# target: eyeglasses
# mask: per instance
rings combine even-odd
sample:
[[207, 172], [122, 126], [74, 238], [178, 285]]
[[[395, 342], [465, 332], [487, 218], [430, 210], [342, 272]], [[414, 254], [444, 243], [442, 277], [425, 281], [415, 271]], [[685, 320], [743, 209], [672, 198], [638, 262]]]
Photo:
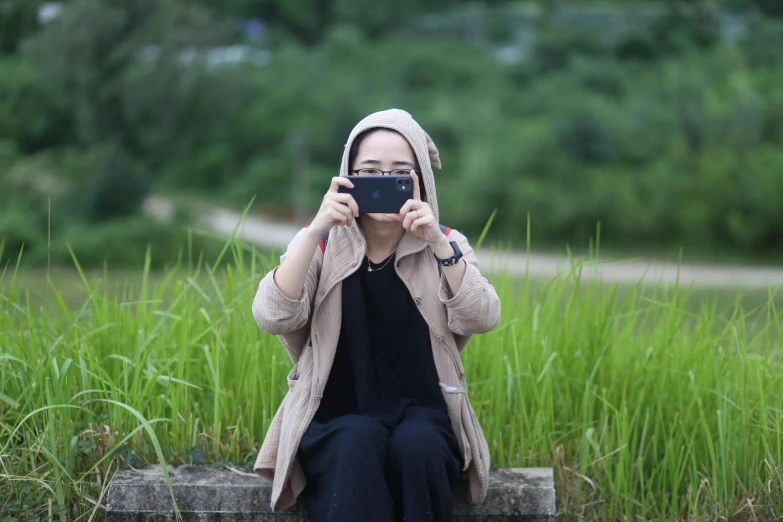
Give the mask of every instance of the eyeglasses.
[[358, 169], [352, 171], [353, 175], [374, 176], [389, 175], [398, 176], [409, 175], [411, 170], [413, 170], [418, 176], [420, 173], [417, 169], [396, 169], [388, 171], [384, 171], [380, 169], [370, 168], [366, 168], [364, 169]]

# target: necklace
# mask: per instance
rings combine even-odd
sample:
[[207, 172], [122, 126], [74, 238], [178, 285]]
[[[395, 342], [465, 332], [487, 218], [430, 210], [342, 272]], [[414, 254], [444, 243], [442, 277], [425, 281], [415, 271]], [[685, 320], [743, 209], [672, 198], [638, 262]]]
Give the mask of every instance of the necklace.
[[367, 258], [368, 260], [368, 266], [367, 268], [368, 272], [372, 272], [379, 271], [386, 267], [389, 263], [394, 257], [396, 253], [396, 251], [395, 251], [388, 257], [383, 265], [377, 268], [372, 268], [372, 263], [369, 259], [369, 257]]

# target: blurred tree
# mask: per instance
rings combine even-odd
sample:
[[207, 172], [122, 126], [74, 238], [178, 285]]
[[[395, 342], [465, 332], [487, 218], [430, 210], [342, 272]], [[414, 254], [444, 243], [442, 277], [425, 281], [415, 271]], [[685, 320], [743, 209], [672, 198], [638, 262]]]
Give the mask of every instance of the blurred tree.
[[[45, 176], [32, 176], [44, 170], [48, 162], [43, 158], [19, 158], [16, 162], [6, 165], [7, 159], [3, 162], [2, 154], [13, 155], [14, 150], [0, 150], [0, 184], [3, 188], [0, 192], [0, 242], [5, 242], [5, 250], [0, 262], [7, 262], [9, 258], [15, 260], [20, 250], [24, 250], [25, 258], [36, 262], [46, 258], [41, 252], [45, 252], [48, 223], [49, 207], [56, 212], [60, 209], [56, 195], [59, 190], [54, 183], [49, 184]], [[55, 221], [52, 228], [55, 234], [61, 230], [60, 223]], [[48, 191], [55, 195], [50, 202]]]
[[333, 0], [331, 8], [331, 19], [337, 22], [352, 25], [360, 29], [366, 36], [371, 38], [388, 35], [397, 32], [404, 32], [406, 28], [410, 27], [416, 15], [422, 12], [421, 3], [414, 0], [398, 0], [394, 2], [379, 2], [375, 0]]
[[771, 69], [779, 68], [783, 63], [783, 29], [783, 20], [761, 18], [755, 22], [753, 29], [742, 44], [750, 62], [753, 66], [760, 67], [767, 67]]
[[[443, 11], [447, 9], [464, 7], [468, 3], [463, 0], [429, 0], [425, 2], [414, 0], [398, 0], [394, 2], [382, 2], [371, 0], [200, 0], [201, 3], [208, 6], [215, 11], [235, 18], [254, 19], [262, 19], [271, 28], [281, 28], [300, 42], [310, 46], [320, 43], [325, 37], [332, 26], [339, 24], [355, 25], [369, 38], [393, 35], [402, 32], [409, 34], [414, 18], [422, 13]], [[502, 4], [509, 0], [489, 0], [486, 4]]]
[[[185, 155], [213, 140], [210, 136], [221, 127], [209, 123], [220, 121], [242, 101], [232, 94], [245, 84], [232, 82], [233, 75], [211, 74], [206, 56], [211, 47], [230, 41], [228, 28], [217, 23], [203, 6], [178, 1], [128, 0], [113, 2], [102, 0], [74, 0], [55, 21], [46, 26], [30, 44], [34, 62], [52, 93], [69, 107], [71, 127], [64, 132], [61, 144], [78, 146], [87, 150], [109, 143], [111, 152], [101, 151], [93, 172], [84, 173], [88, 192], [79, 206], [88, 217], [99, 219], [129, 214], [134, 211], [151, 185], [150, 173], [159, 171], [171, 156]], [[143, 168], [135, 164], [143, 160]], [[187, 134], [182, 132], [194, 125]]]
[[666, 4], [666, 14], [653, 25], [651, 33], [660, 54], [678, 54], [692, 47], [703, 49], [711, 48], [721, 40], [720, 30], [719, 7], [713, 0], [669, 0]]
[[761, 11], [763, 13], [768, 16], [780, 18], [783, 18], [783, 3], [779, 0], [751, 0], [751, 3], [757, 6]]
[[319, 41], [327, 27], [329, 20], [329, 12], [332, 0], [199, 0], [202, 4], [206, 5], [215, 12], [234, 18], [259, 18], [264, 20], [269, 26], [279, 26], [303, 43], [311, 45]]
[[99, 221], [132, 215], [136, 212], [147, 194], [151, 183], [151, 177], [145, 173], [143, 165], [119, 146], [105, 145], [94, 151], [94, 162], [87, 179], [73, 208], [77, 214], [92, 220]]
[[595, 34], [580, 30], [566, 29], [557, 29], [550, 27], [543, 27], [535, 43], [533, 54], [533, 62], [538, 70], [544, 72], [565, 68], [576, 57], [604, 57], [610, 53], [610, 49], [599, 40]]
[[38, 11], [44, 0], [0, 0], [0, 56], [16, 52], [24, 39], [34, 33], [39, 28]]
[[19, 55], [0, 57], [0, 136], [12, 140], [21, 153], [29, 154], [65, 143], [71, 130], [71, 111], [66, 100], [47, 79], [41, 70], [24, 57]]
[[567, 151], [577, 159], [588, 162], [607, 162], [615, 156], [619, 148], [619, 138], [611, 125], [606, 108], [600, 109], [593, 103], [587, 103], [583, 101], [573, 107], [559, 123], [556, 128], [556, 135], [563, 149]]
[[628, 34], [623, 36], [615, 49], [617, 57], [621, 60], [633, 60], [648, 61], [657, 58], [659, 54], [657, 46], [653, 38], [649, 33], [640, 31], [633, 31]]
[[[197, 6], [179, 2], [160, 2], [156, 0], [126, 0], [117, 3], [98, 0], [74, 0], [56, 21], [48, 25], [31, 44], [36, 62], [60, 96], [67, 98], [75, 117], [74, 139], [77, 145], [89, 145], [107, 138], [117, 141], [124, 148], [135, 154], [141, 153], [139, 139], [133, 125], [128, 125], [123, 94], [126, 82], [143, 77], [152, 81], [145, 85], [145, 96], [150, 96], [149, 90], [175, 89], [178, 84], [172, 76], [181, 77], [183, 51], [202, 50], [220, 42], [219, 30], [207, 12]], [[173, 108], [170, 103], [175, 96], [160, 100], [159, 115], [165, 118]], [[137, 75], [144, 62], [153, 64]]]

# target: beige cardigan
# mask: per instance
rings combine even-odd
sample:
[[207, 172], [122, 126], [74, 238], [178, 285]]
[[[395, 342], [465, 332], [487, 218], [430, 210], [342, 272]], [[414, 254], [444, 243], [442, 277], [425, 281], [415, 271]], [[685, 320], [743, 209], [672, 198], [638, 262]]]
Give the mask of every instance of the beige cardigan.
[[[350, 227], [335, 227], [331, 232], [325, 252], [317, 249], [307, 275], [300, 300], [291, 299], [281, 292], [274, 281], [274, 269], [261, 280], [253, 305], [253, 313], [258, 326], [263, 330], [279, 337], [295, 364], [288, 377], [289, 389], [272, 421], [254, 466], [254, 471], [273, 483], [271, 506], [276, 511], [293, 506], [307, 483], [297, 456], [298, 446], [320, 403], [331, 368], [338, 342], [342, 309], [341, 282], [360, 267], [367, 248], [360, 227], [355, 223]], [[393, 266], [408, 289], [429, 327], [434, 360], [454, 432], [463, 456], [469, 483], [468, 498], [472, 505], [480, 504], [486, 496], [490, 458], [487, 443], [466, 392], [465, 372], [459, 355], [473, 334], [487, 332], [499, 323], [500, 301], [492, 285], [480, 274], [475, 255], [464, 235], [453, 229], [448, 237], [459, 244], [467, 266], [462, 285], [456, 295], [451, 295], [445, 276], [440, 274], [432, 252], [425, 242], [408, 233], [401, 239]], [[347, 175], [350, 145], [360, 131], [375, 127], [392, 128], [409, 140], [421, 167], [426, 199], [438, 219], [438, 213], [432, 165], [439, 166], [438, 152], [433, 142], [407, 112], [393, 109], [368, 116], [354, 128], [344, 151], [341, 175]], [[281, 264], [293, 245], [305, 233], [301, 230], [281, 258]]]

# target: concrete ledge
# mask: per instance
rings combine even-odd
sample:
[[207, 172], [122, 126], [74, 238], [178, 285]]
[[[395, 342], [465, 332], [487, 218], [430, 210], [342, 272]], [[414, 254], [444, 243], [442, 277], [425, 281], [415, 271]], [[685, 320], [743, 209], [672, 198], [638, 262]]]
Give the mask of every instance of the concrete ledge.
[[[216, 522], [307, 522], [307, 517], [300, 504], [288, 511], [272, 513], [270, 507], [271, 485], [254, 475], [206, 466], [183, 466], [169, 466], [175, 498], [184, 521]], [[548, 468], [513, 468], [492, 470], [487, 498], [481, 506], [471, 508], [464, 499], [464, 491], [459, 492], [454, 517], [454, 522], [519, 521], [532, 522], [555, 521], [555, 494], [552, 469]], [[175, 520], [170, 493], [159, 464], [136, 470], [126, 468], [119, 471], [109, 485], [106, 522], [154, 522]]]

